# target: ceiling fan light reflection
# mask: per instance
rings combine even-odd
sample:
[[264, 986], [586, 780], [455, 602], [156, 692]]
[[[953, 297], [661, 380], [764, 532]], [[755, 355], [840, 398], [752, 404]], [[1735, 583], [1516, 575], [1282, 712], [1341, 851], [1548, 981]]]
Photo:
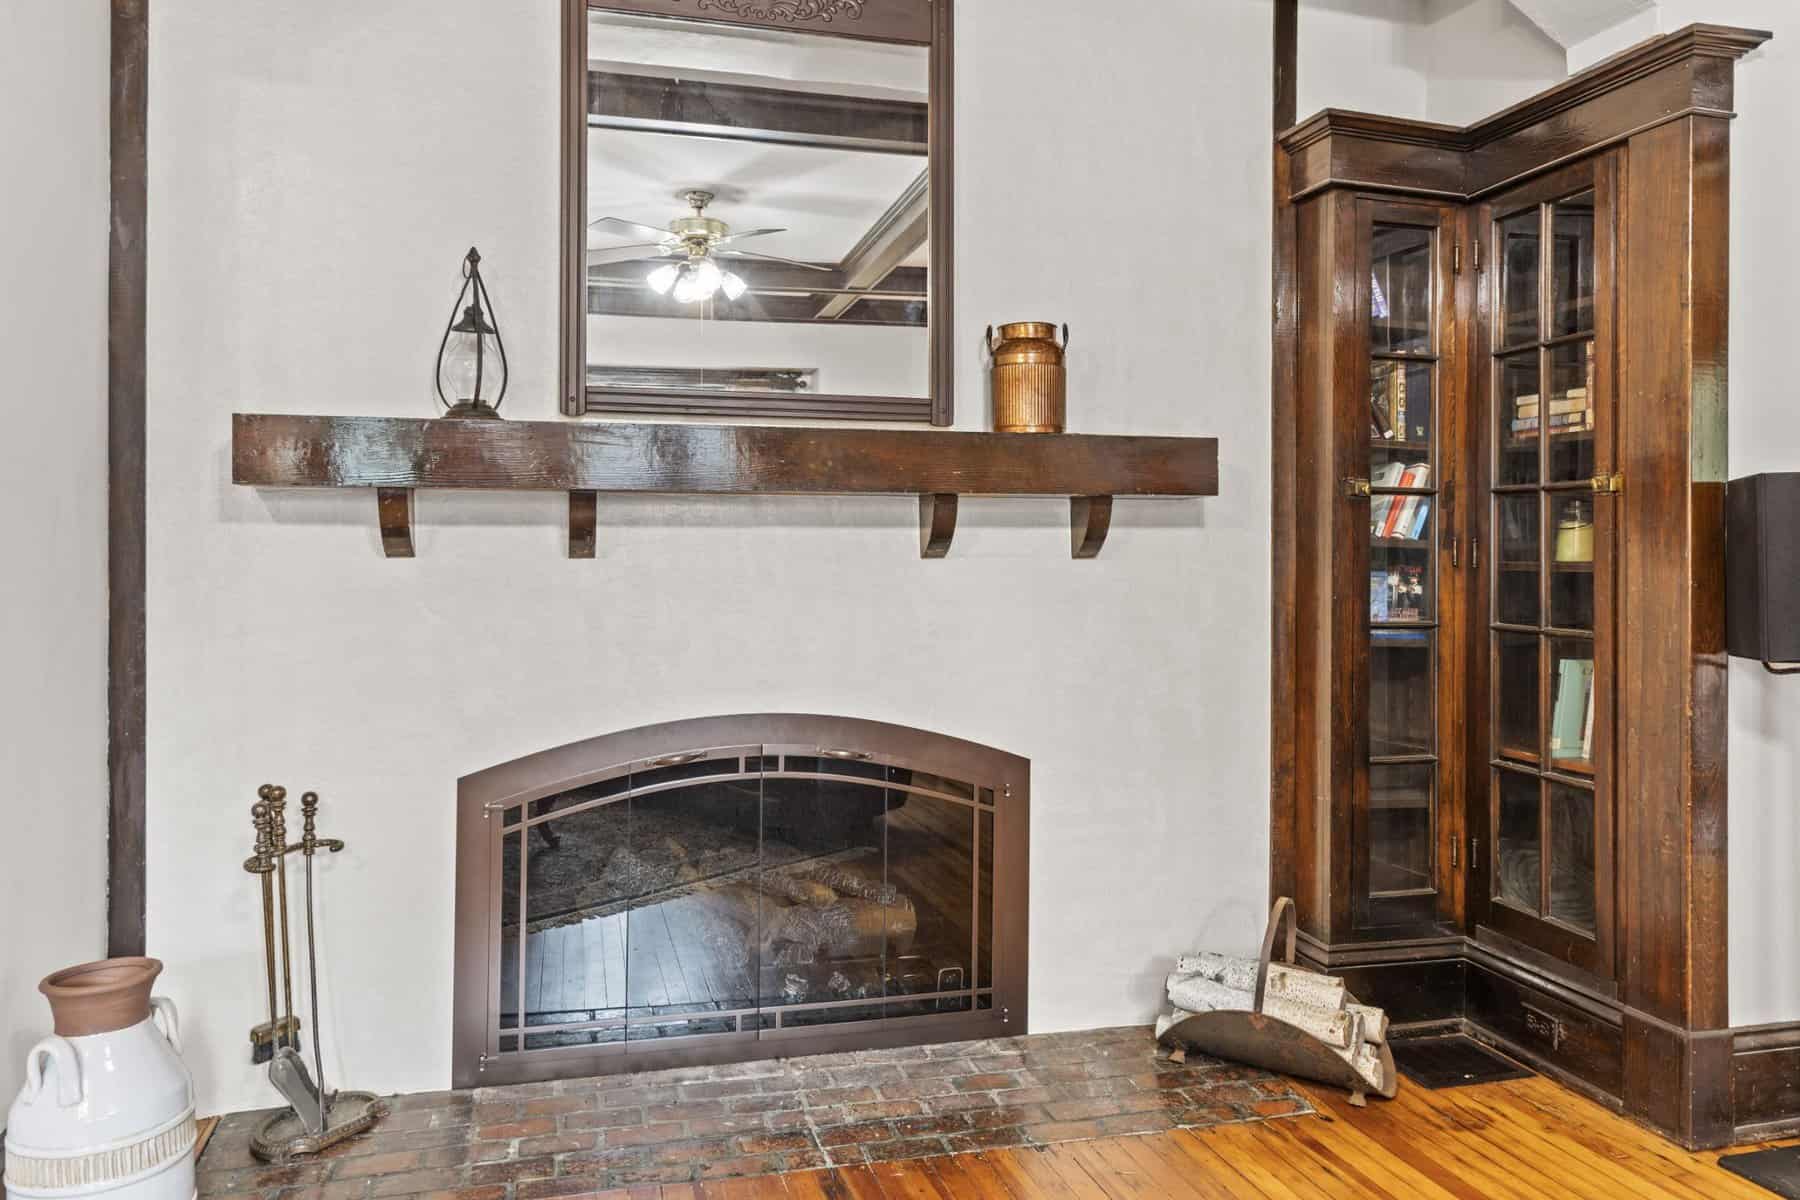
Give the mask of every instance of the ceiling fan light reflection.
[[678, 271], [678, 267], [672, 264], [662, 266], [652, 271], [647, 277], [647, 283], [657, 294], [666, 295], [675, 284]]
[[745, 280], [733, 272], [725, 272], [722, 277], [722, 288], [728, 300], [737, 301], [746, 291], [748, 286]]
[[707, 259], [696, 262], [690, 262], [673, 288], [674, 299], [682, 303], [690, 303], [708, 300], [717, 294], [723, 283], [722, 273], [716, 264]]

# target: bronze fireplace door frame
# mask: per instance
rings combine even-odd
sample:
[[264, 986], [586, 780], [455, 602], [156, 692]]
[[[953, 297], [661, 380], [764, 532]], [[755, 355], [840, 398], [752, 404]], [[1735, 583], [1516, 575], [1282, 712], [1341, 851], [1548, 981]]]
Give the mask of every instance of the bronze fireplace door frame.
[[[452, 1081], [459, 1088], [1024, 1034], [1028, 1031], [1027, 989], [1030, 760], [983, 745], [911, 727], [853, 718], [800, 714], [740, 714], [669, 722], [608, 734], [526, 756], [463, 777], [458, 781], [452, 1044]], [[887, 762], [996, 790], [993, 818], [993, 907], [992, 1004], [986, 1009], [790, 1029], [691, 1036], [660, 1042], [648, 1040], [501, 1053], [499, 1049], [499, 963], [501, 892], [496, 815], [508, 808], [578, 788], [670, 756], [740, 747], [814, 747], [828, 759], [848, 748]]]

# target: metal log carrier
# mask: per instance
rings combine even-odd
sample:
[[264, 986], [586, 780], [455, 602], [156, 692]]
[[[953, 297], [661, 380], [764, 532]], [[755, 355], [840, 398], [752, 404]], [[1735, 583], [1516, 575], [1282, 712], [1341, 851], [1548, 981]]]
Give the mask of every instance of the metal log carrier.
[[[252, 855], [244, 862], [244, 869], [260, 878], [269, 1019], [250, 1030], [253, 1064], [268, 1063], [270, 1081], [290, 1105], [264, 1121], [251, 1136], [251, 1151], [261, 1160], [279, 1163], [319, 1151], [373, 1127], [388, 1110], [386, 1102], [368, 1092], [331, 1091], [326, 1087], [320, 1045], [314, 895], [314, 856], [321, 851], [342, 852], [345, 842], [316, 835], [317, 793], [307, 792], [301, 798], [303, 828], [300, 840], [288, 844], [285, 812], [286, 788], [265, 783], [251, 811], [255, 838]], [[298, 852], [304, 861], [307, 972], [313, 1033], [313, 1070], [309, 1073], [300, 1048], [301, 1024], [293, 1009], [286, 858]]]

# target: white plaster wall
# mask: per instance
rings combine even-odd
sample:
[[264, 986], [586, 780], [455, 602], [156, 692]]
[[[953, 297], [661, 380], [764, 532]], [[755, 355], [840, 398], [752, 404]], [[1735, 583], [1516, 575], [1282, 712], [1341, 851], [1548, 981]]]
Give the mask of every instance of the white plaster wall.
[[1506, 0], [1301, 0], [1298, 18], [1298, 113], [1303, 118], [1329, 106], [1464, 126], [1521, 100], [1565, 77], [1565, 52]]
[[106, 727], [106, 272], [107, 268], [109, 7], [104, 0], [8, 0], [0, 45], [0, 140], [7, 162], [7, 180], [0, 188], [0, 229], [8, 230], [3, 271], [9, 300], [0, 307], [0, 357], [7, 374], [6, 431], [0, 445], [0, 691], [0, 830], [0, 1121], [23, 1079], [24, 1054], [51, 1022], [35, 983], [56, 968], [101, 957], [105, 949]]
[[[255, 885], [241, 870], [255, 785], [270, 779], [323, 792], [326, 830], [350, 842], [323, 879], [327, 1070], [348, 1085], [403, 1090], [445, 1086], [449, 1075], [453, 795], [459, 774], [539, 748], [649, 721], [750, 710], [823, 710], [942, 729], [1030, 757], [1034, 763], [1031, 1026], [1043, 1031], [1147, 1019], [1173, 952], [1196, 944], [1251, 951], [1266, 914], [1268, 733], [1268, 137], [1269, 29], [1268, 4], [1157, 1], [1110, 8], [1103, 23], [1082, 0], [983, 0], [958, 6], [958, 413], [965, 428], [987, 423], [980, 330], [988, 321], [1048, 317], [1072, 323], [1071, 426], [1080, 431], [1219, 435], [1222, 495], [1206, 501], [1120, 501], [1104, 556], [1071, 562], [1064, 502], [969, 500], [948, 560], [918, 559], [915, 503], [905, 499], [607, 500], [598, 561], [568, 561], [561, 496], [420, 495], [415, 561], [380, 557], [370, 495], [260, 492], [228, 484], [231, 410], [430, 414], [432, 358], [464, 249], [478, 241], [517, 367], [508, 409], [517, 417], [555, 418], [557, 3], [466, 0], [158, 0], [152, 16], [150, 303], [150, 948], [168, 961], [204, 1110], [231, 1109], [274, 1099], [245, 1056], [245, 1031], [261, 1014]], [[1193, 229], [1155, 269], [1091, 232], [1172, 201]]]
[[1566, 50], [1567, 71], [1572, 74], [1586, 69], [1603, 59], [1667, 30], [1660, 7], [1653, 5], [1610, 27], [1570, 44]]
[[1429, 47], [1426, 25], [1430, 0], [1300, 0], [1297, 18], [1297, 114], [1303, 119], [1326, 107], [1425, 119], [1428, 100]]
[[1433, 0], [1428, 10], [1425, 32], [1429, 47], [1429, 64], [1426, 83], [1426, 115], [1429, 120], [1458, 126], [1469, 124], [1510, 106], [1562, 80], [1566, 75], [1565, 52], [1507, 0]]

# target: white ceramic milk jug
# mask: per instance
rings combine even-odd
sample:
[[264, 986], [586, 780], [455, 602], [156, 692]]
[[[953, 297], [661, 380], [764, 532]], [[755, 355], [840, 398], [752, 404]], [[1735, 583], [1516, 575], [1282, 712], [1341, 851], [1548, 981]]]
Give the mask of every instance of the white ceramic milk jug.
[[47, 977], [39, 987], [50, 1000], [56, 1033], [35, 1044], [26, 1060], [26, 1084], [11, 1107], [6, 1128], [4, 1181], [8, 1196], [41, 1200], [105, 1197], [109, 1200], [193, 1200], [195, 1193], [194, 1149], [196, 1133], [191, 1076], [179, 1055], [178, 1017], [172, 1001], [150, 997], [150, 987], [163, 965], [150, 958], [120, 958], [69, 968]]

